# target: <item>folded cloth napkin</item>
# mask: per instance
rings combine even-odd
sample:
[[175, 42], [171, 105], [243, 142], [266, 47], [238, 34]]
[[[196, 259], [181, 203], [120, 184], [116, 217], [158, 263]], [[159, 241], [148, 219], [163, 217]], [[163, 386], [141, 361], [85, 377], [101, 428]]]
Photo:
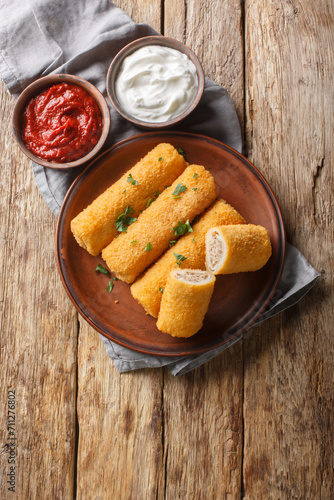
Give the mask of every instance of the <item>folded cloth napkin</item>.
[[[74, 2], [57, 0], [27, 0], [23, 3], [18, 0], [13, 0], [6, 5], [0, 2], [0, 74], [10, 93], [17, 97], [26, 86], [37, 78], [53, 72], [75, 74], [93, 83], [106, 98], [105, 79], [110, 62], [120, 49], [135, 39], [158, 33], [146, 24], [136, 24], [127, 15], [108, 0], [78, 0]], [[179, 128], [185, 131], [204, 134], [221, 141], [242, 152], [242, 139], [238, 118], [233, 104], [225, 89], [206, 78], [203, 97], [199, 105], [189, 118], [183, 121]], [[258, 319], [257, 323], [296, 303], [313, 285], [319, 276], [297, 249], [288, 244], [283, 273], [275, 294], [266, 310]], [[241, 338], [241, 334], [228, 344], [200, 355], [174, 358], [144, 355], [118, 345], [101, 336], [107, 352], [113, 361], [118, 371], [123, 372], [140, 368], [167, 366], [173, 375], [182, 375], [211, 359]], [[33, 172], [39, 189], [53, 213], [57, 216], [64, 197], [71, 183], [82, 172], [82, 167], [61, 171], [45, 168], [33, 163]], [[143, 132], [124, 119], [110, 106], [111, 126], [106, 148], [123, 139]]]

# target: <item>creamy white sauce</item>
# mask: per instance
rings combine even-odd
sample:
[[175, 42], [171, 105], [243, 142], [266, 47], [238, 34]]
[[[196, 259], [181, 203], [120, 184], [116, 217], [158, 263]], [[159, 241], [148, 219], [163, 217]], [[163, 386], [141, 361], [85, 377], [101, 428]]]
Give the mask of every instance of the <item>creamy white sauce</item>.
[[148, 45], [137, 50], [125, 58], [118, 73], [115, 85], [116, 94], [120, 104], [129, 114], [138, 119], [148, 122], [164, 122], [179, 115], [188, 108], [195, 96], [198, 84], [197, 72], [195, 66], [189, 58], [180, 51], [159, 45]]

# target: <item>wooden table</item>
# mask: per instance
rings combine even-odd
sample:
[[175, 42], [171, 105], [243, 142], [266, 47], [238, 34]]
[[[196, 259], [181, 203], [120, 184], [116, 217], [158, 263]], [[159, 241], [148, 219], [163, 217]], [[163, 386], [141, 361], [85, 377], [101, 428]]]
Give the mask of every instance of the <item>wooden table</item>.
[[[332, 94], [333, 48], [332, 1], [191, 0], [116, 1], [136, 22], [147, 22], [157, 30], [186, 43], [197, 53], [207, 75], [227, 88], [236, 105], [244, 135], [244, 153], [258, 167], [273, 188], [282, 209], [288, 241], [298, 247], [321, 275], [316, 285], [299, 304], [255, 328], [240, 342], [202, 367], [176, 379], [165, 369], [150, 369], [119, 375], [107, 355], [97, 333], [78, 316], [63, 288], [55, 265], [54, 234], [56, 221], [36, 187], [29, 162], [15, 145], [10, 123], [14, 100], [1, 85], [1, 213], [0, 280], [1, 314], [0, 497], [23, 499], [109, 499], [113, 500], [194, 499], [334, 499], [333, 316], [332, 286], [333, 254], [333, 172], [330, 161], [333, 148]], [[8, 396], [15, 390], [15, 455], [15, 494], [8, 490], [9, 463]]]

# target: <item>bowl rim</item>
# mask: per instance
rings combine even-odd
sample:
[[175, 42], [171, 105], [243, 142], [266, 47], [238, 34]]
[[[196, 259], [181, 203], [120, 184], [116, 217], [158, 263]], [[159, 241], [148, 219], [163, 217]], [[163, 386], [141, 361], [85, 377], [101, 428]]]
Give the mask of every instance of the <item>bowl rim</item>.
[[[202, 97], [204, 91], [205, 81], [205, 75], [201, 64], [195, 53], [185, 44], [173, 38], [160, 35], [151, 35], [134, 40], [121, 49], [116, 55], [109, 66], [106, 79], [106, 88], [108, 96], [114, 108], [122, 117], [141, 128], [146, 129], [155, 130], [167, 128], [176, 125], [185, 118], [196, 108]], [[188, 56], [195, 66], [198, 80], [197, 90], [195, 96], [189, 106], [181, 113], [175, 117], [163, 122], [153, 122], [145, 121], [135, 117], [127, 112], [121, 105], [118, 100], [115, 90], [115, 86], [116, 78], [123, 60], [128, 56], [140, 48], [147, 45], [163, 45], [178, 50]]]
[[[37, 79], [27, 86], [21, 93], [16, 101], [12, 115], [12, 127], [15, 139], [18, 145], [23, 152], [29, 159], [38, 164], [53, 169], [67, 169], [80, 166], [90, 161], [98, 154], [105, 143], [109, 133], [110, 127], [110, 111], [106, 100], [101, 92], [90, 82], [82, 78], [75, 75], [63, 73], [57, 74], [50, 74]], [[61, 82], [65, 82], [80, 86], [89, 93], [97, 104], [100, 110], [102, 119], [102, 129], [100, 137], [93, 149], [89, 153], [74, 161], [61, 163], [52, 162], [39, 157], [29, 150], [25, 144], [21, 134], [20, 125], [22, 113], [23, 109], [31, 98], [39, 94], [43, 89]]]

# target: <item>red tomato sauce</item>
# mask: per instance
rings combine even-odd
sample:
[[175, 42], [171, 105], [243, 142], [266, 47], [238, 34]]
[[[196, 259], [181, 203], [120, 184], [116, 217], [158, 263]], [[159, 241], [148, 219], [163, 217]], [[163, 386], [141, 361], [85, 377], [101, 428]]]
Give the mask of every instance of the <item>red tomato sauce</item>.
[[100, 110], [93, 97], [81, 87], [73, 84], [59, 83], [45, 90], [29, 101], [23, 113], [23, 119], [22, 136], [29, 150], [41, 158], [47, 160], [60, 163], [74, 161], [84, 156], [91, 151], [98, 141], [102, 130], [102, 119]]

